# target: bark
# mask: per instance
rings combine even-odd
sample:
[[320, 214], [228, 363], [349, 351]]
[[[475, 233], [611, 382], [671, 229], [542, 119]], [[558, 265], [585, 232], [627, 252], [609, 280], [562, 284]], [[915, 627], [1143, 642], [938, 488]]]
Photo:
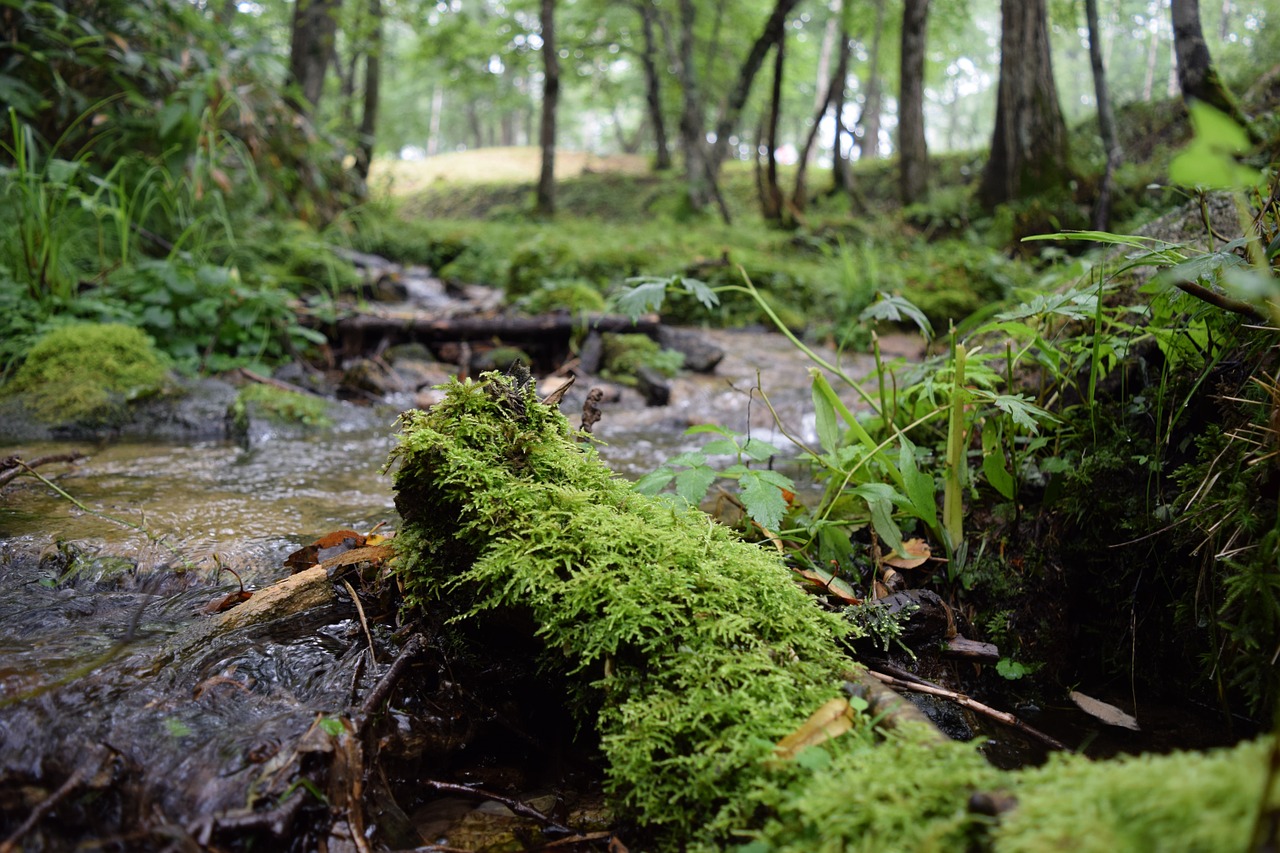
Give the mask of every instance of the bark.
[[[807, 204], [807, 190], [806, 185], [807, 169], [822, 118], [831, 106], [837, 91], [841, 91], [841, 102], [848, 59], [848, 39], [843, 39], [837, 67], [819, 95], [820, 100], [817, 106], [798, 161], [795, 183], [790, 205], [791, 212], [797, 216], [802, 214]], [[833, 165], [843, 163], [839, 150], [840, 138], [839, 114], [837, 113], [836, 147], [833, 153]]]
[[356, 168], [362, 180], [367, 179], [375, 143], [380, 87], [380, 64], [383, 41], [382, 33], [383, 19], [382, 0], [369, 0], [370, 32], [366, 55], [362, 115], [358, 135], [356, 158]]
[[287, 97], [295, 110], [305, 115], [312, 115], [322, 96], [326, 72], [334, 57], [338, 14], [342, 0], [296, 0], [293, 13], [288, 84], [295, 87], [301, 95], [301, 100], [291, 94]]
[[1099, 122], [1099, 131], [1106, 157], [1106, 163], [1093, 212], [1092, 225], [1095, 230], [1107, 230], [1109, 221], [1109, 210], [1114, 172], [1122, 153], [1118, 139], [1113, 111], [1111, 105], [1102, 53], [1100, 31], [1097, 8], [1097, 0], [1085, 0], [1091, 65]]
[[661, 80], [655, 59], [656, 51], [654, 32], [655, 11], [651, 0], [638, 0], [637, 9], [641, 17], [643, 42], [640, 60], [645, 82], [645, 93], [650, 125], [653, 129], [655, 149], [654, 171], [665, 171], [670, 169], [672, 165], [670, 149], [661, 98]]
[[708, 156], [700, 89], [694, 59], [693, 37], [697, 11], [692, 0], [679, 0], [680, 25], [677, 66], [677, 72], [683, 92], [683, 101], [680, 122], [680, 140], [684, 160], [686, 188], [689, 205], [695, 211], [703, 210], [712, 196], [708, 180]]
[[928, 176], [928, 154], [924, 128], [923, 107], [925, 44], [927, 28], [928, 0], [906, 0], [903, 16], [901, 58], [901, 87], [899, 105], [900, 198], [903, 206], [923, 200], [927, 192]]
[[[834, 118], [832, 181], [831, 194], [848, 190], [851, 186], [852, 174], [849, 164], [854, 144], [852, 134], [848, 132], [843, 117], [846, 101], [846, 85], [851, 45], [848, 31], [842, 18], [840, 37], [840, 52], [829, 96]], [[850, 147], [846, 155], [843, 141], [845, 136], [850, 137]]]
[[1213, 63], [1202, 31], [1198, 0], [1172, 0], [1171, 13], [1178, 82], [1184, 101], [1197, 100], [1212, 106], [1230, 117], [1249, 132], [1251, 139], [1259, 141], [1255, 130], [1219, 77]]
[[556, 115], [560, 82], [554, 23], [555, 0], [541, 0], [542, 51], [544, 68], [544, 84], [540, 132], [541, 162], [541, 171], [536, 193], [535, 211], [541, 215], [553, 215], [555, 208], [555, 181], [554, 174], [556, 135]]
[[776, 47], [770, 102], [762, 144], [765, 150], [766, 166], [760, 197], [763, 217], [767, 222], [779, 222], [783, 217], [783, 195], [779, 185], [776, 152], [780, 114], [785, 61], [785, 38], [780, 38]]
[[885, 0], [875, 0], [876, 18], [868, 59], [868, 76], [864, 102], [859, 123], [862, 127], [862, 135], [858, 141], [860, 159], [876, 159], [879, 155], [879, 137], [881, 128], [882, 96], [882, 85], [879, 70], [879, 55], [884, 26], [886, 5]]
[[1065, 185], [1069, 175], [1066, 131], [1053, 76], [1050, 55], [1046, 0], [1002, 0], [1001, 64], [996, 117], [990, 156], [979, 189], [979, 201], [988, 209], [1033, 193]]

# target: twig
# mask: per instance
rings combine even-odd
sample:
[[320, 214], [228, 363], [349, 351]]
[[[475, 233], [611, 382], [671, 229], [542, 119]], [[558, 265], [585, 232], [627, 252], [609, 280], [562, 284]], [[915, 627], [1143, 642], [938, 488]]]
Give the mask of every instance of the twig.
[[481, 789], [459, 784], [427, 779], [420, 783], [437, 791], [448, 792], [475, 799], [491, 800], [505, 806], [517, 815], [534, 819], [553, 831], [573, 835], [575, 831], [521, 801]]
[[949, 699], [964, 707], [989, 717], [1037, 739], [1051, 748], [1064, 751], [1069, 751], [1067, 746], [1053, 737], [1030, 726], [1011, 714], [994, 709], [963, 694], [935, 686], [909, 681], [868, 669], [868, 674], [882, 682], [898, 689], [934, 695]]
[[1267, 323], [1270, 319], [1267, 314], [1251, 304], [1217, 292], [1203, 286], [1197, 283], [1188, 281], [1178, 281], [1174, 284], [1184, 292], [1207, 303], [1242, 316], [1259, 323]]
[[69, 795], [88, 781], [97, 773], [109, 758], [112, 753], [109, 749], [99, 746], [57, 789], [33, 808], [27, 817], [0, 845], [0, 853], [13, 853], [17, 848], [18, 842], [42, 819]]
[[362, 732], [378, 705], [385, 700], [409, 662], [427, 647], [427, 638], [421, 634], [414, 634], [408, 640], [388, 670], [366, 697], [352, 722], [358, 734]]
[[344, 578], [341, 582], [351, 597], [355, 605], [359, 617], [360, 623], [366, 637], [370, 653], [370, 658], [371, 662], [376, 663], [377, 659], [376, 651], [369, 628], [368, 623], [363, 607], [355, 590], [349, 582]]
[[62, 462], [74, 462], [87, 457], [85, 453], [77, 451], [67, 453], [44, 455], [28, 461], [24, 461], [16, 456], [10, 456], [0, 461], [0, 488], [27, 470], [47, 464]]

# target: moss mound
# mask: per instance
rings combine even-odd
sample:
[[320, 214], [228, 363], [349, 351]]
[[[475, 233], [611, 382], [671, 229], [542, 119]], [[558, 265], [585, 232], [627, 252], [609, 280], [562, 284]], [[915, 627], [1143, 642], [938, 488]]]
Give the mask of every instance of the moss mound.
[[567, 674], [581, 710], [595, 713], [609, 767], [608, 785], [622, 812], [661, 833], [684, 839], [745, 824], [753, 808], [752, 793], [774, 744], [840, 691], [840, 672], [850, 664], [836, 648], [848, 625], [821, 611], [794, 585], [780, 559], [737, 539], [701, 513], [638, 494], [606, 468], [591, 449], [576, 444], [562, 415], [538, 403], [532, 386], [491, 372], [479, 383], [452, 383], [445, 400], [428, 412], [406, 412], [398, 449], [397, 506], [405, 521], [398, 542], [398, 566], [410, 604], [424, 605], [442, 595], [462, 604], [466, 617], [497, 608], [531, 615], [546, 665]]
[[[436, 408], [403, 414], [395, 477], [397, 507], [403, 517], [396, 568], [410, 608], [451, 613], [464, 624], [527, 626], [523, 644], [476, 631], [476, 643], [493, 642], [493, 654], [512, 654], [533, 646], [546, 672], [563, 680], [584, 722], [597, 731], [607, 767], [606, 785], [622, 818], [646, 830], [650, 849], [843, 850], [947, 850], [1144, 849], [1239, 850], [1248, 838], [1266, 775], [1268, 741], [1217, 753], [1148, 757], [1094, 764], [1073, 756], [1053, 760], [1046, 768], [1011, 774], [989, 766], [972, 744], [938, 743], [911, 731], [883, 734], [859, 719], [851, 732], [779, 761], [773, 746], [839, 693], [849, 662], [838, 649], [849, 626], [819, 609], [797, 588], [777, 555], [742, 542], [701, 513], [637, 493], [609, 472], [590, 448], [578, 444], [561, 414], [538, 403], [531, 383], [490, 372], [478, 382], [453, 382]], [[974, 791], [1010, 791], [1021, 804], [1000, 826], [967, 807]]]
[[106, 423], [122, 417], [128, 402], [155, 394], [163, 388], [167, 375], [165, 363], [149, 337], [139, 329], [120, 324], [75, 324], [56, 329], [39, 338], [28, 353], [24, 362], [4, 388], [5, 396], [21, 395], [33, 414], [45, 423], [77, 422]]

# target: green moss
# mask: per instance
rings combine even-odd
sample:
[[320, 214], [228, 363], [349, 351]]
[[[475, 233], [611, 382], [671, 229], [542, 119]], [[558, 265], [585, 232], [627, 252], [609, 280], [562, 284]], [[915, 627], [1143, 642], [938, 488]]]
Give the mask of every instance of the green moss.
[[1019, 807], [1004, 819], [995, 835], [995, 849], [1004, 853], [1036, 853], [1048, 850], [1070, 850], [1082, 853], [1141, 853], [1152, 850], [1211, 851], [1237, 851], [1251, 849], [1249, 841], [1267, 772], [1269, 741], [1261, 740], [1230, 749], [1201, 753], [1132, 756], [1104, 762], [1091, 762], [1079, 755], [1054, 755], [1046, 766], [1021, 773], [1016, 791]]
[[46, 423], [74, 422], [105, 423], [122, 418], [130, 401], [155, 394], [163, 388], [167, 375], [165, 363], [148, 336], [138, 329], [120, 324], [86, 324], [63, 326], [40, 337], [27, 354], [24, 362], [4, 388], [5, 396], [21, 395], [35, 416]]
[[279, 423], [296, 424], [318, 428], [332, 425], [332, 420], [328, 413], [328, 404], [324, 399], [262, 384], [253, 383], [240, 389], [231, 409], [236, 428], [242, 432], [248, 428], [251, 407], [266, 417]]
[[606, 302], [598, 287], [583, 279], [544, 281], [541, 286], [519, 301], [521, 309], [531, 314], [547, 313], [560, 310], [566, 310], [574, 313], [583, 312], [603, 312], [606, 307]]
[[[697, 511], [639, 494], [608, 471], [591, 448], [577, 444], [564, 417], [537, 402], [532, 384], [490, 372], [477, 382], [452, 383], [445, 399], [429, 412], [406, 412], [396, 452], [396, 504], [405, 522], [397, 542], [396, 570], [410, 609], [434, 610], [435, 601], [462, 623], [525, 625], [533, 637], [492, 639], [494, 655], [534, 648], [548, 676], [563, 678], [571, 704], [600, 736], [609, 792], [620, 817], [645, 830], [648, 849], [713, 850], [737, 844], [750, 851], [939, 850], [1243, 850], [1266, 775], [1267, 740], [1216, 753], [1142, 757], [1094, 764], [1077, 757], [1058, 757], [1041, 769], [1007, 773], [987, 765], [973, 744], [940, 743], [912, 729], [884, 734], [864, 725], [786, 761], [773, 761], [774, 745], [838, 692], [849, 662], [837, 649], [848, 628], [801, 593], [777, 556], [741, 541]], [[999, 824], [968, 809], [976, 791], [1010, 791], [1021, 804]], [[482, 644], [493, 636], [482, 630], [472, 635]]]
[[644, 334], [619, 334], [607, 333], [602, 336], [603, 348], [603, 376], [625, 384], [635, 384], [637, 373], [642, 367], [649, 367], [669, 377], [675, 376], [683, 365], [684, 357], [682, 353], [663, 349], [656, 341]]
[[592, 450], [576, 444], [564, 418], [536, 401], [532, 384], [521, 386], [499, 374], [486, 374], [481, 383], [452, 383], [445, 400], [428, 412], [406, 412], [397, 451], [396, 502], [405, 523], [398, 541], [398, 570], [411, 607], [445, 596], [469, 618], [494, 609], [531, 615], [547, 666], [566, 673], [580, 708], [597, 711], [610, 789], [622, 811], [664, 837], [713, 836], [746, 823], [756, 806], [751, 793], [764, 775], [773, 744], [839, 691], [839, 673], [850, 664], [836, 648], [849, 626], [818, 609], [792, 582], [779, 558], [746, 543], [695, 510], [641, 495], [610, 473]]

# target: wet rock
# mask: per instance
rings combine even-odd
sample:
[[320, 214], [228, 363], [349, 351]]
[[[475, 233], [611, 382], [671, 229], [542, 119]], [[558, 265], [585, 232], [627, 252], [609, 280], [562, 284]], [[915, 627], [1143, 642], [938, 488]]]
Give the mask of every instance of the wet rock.
[[905, 644], [914, 648], [925, 645], [941, 643], [946, 639], [952, 624], [945, 603], [934, 591], [921, 589], [903, 590], [878, 601], [891, 615], [907, 610], [910, 614], [903, 628], [902, 639]]
[[725, 355], [724, 350], [706, 337], [695, 330], [661, 326], [658, 331], [657, 340], [664, 349], [674, 350], [683, 354], [685, 358], [684, 363], [685, 368], [700, 373], [712, 373]]
[[670, 385], [666, 376], [656, 369], [647, 365], [640, 365], [635, 370], [636, 386], [645, 399], [646, 405], [651, 406], [665, 406], [670, 402], [671, 390]]
[[24, 443], [46, 441], [95, 441], [119, 439], [185, 442], [227, 438], [224, 415], [236, 395], [236, 389], [227, 382], [212, 378], [192, 380], [175, 376], [170, 390], [161, 395], [129, 403], [122, 416], [101, 423], [73, 422], [46, 424], [37, 419], [19, 397], [0, 400], [0, 443]]
[[383, 362], [373, 359], [358, 359], [349, 365], [344, 372], [339, 384], [339, 392], [357, 396], [371, 395], [380, 398], [390, 394], [409, 390], [402, 385], [393, 371]]
[[579, 365], [582, 371], [588, 374], [593, 375], [598, 373], [602, 363], [604, 354], [603, 339], [599, 332], [593, 330], [587, 336], [579, 350]]

